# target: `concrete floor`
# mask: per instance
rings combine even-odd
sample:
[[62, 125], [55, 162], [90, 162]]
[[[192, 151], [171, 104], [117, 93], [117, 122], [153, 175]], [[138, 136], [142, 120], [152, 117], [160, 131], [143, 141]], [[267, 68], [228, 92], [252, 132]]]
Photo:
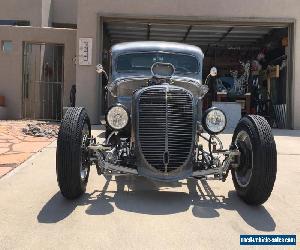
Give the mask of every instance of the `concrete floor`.
[[[31, 158], [18, 168], [0, 180], [0, 249], [239, 249], [239, 234], [297, 234], [299, 239], [300, 227], [300, 187], [299, 183], [300, 171], [299, 165], [300, 159], [300, 131], [275, 131], [278, 153], [278, 171], [276, 183], [271, 198], [261, 207], [250, 207], [244, 204], [236, 195], [232, 182], [230, 177], [225, 183], [217, 181], [204, 181], [186, 180], [169, 184], [159, 183], [139, 177], [126, 176], [113, 178], [97, 176], [96, 171], [92, 170], [86, 195], [76, 201], [67, 201], [60, 195], [56, 181], [55, 166], [55, 142]], [[226, 134], [221, 137], [227, 142], [231, 139], [231, 134]], [[102, 131], [94, 130], [98, 134]]]

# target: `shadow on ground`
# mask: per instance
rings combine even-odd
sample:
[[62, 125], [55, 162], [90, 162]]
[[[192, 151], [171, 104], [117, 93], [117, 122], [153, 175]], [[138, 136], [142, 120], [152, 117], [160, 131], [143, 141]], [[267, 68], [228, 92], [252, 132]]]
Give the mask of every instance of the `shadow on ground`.
[[[89, 194], [85, 194], [76, 201], [69, 201], [63, 198], [59, 192], [54, 195], [43, 207], [37, 217], [39, 223], [56, 223], [66, 218], [74, 211], [77, 206], [88, 206], [86, 210], [86, 214], [91, 215], [107, 215], [114, 212], [115, 207], [130, 212], [153, 215], [165, 215], [178, 213], [186, 211], [191, 207], [193, 215], [200, 218], [212, 218], [220, 216], [218, 210], [223, 209], [236, 211], [248, 225], [260, 231], [274, 231], [276, 226], [272, 217], [263, 206], [255, 207], [248, 206], [238, 198], [235, 192], [230, 191], [227, 198], [221, 195], [216, 195], [209, 185], [206, 181], [198, 181], [194, 179], [188, 179], [187, 183], [178, 182], [170, 183], [162, 183], [150, 180], [142, 177], [128, 176], [116, 176], [114, 180], [110, 176], [106, 178], [106, 182], [102, 190], [97, 190]], [[180, 187], [186, 184], [189, 192], [176, 192], [170, 191], [170, 187]], [[117, 191], [108, 191], [108, 187], [111, 181], [115, 181], [117, 185]]]

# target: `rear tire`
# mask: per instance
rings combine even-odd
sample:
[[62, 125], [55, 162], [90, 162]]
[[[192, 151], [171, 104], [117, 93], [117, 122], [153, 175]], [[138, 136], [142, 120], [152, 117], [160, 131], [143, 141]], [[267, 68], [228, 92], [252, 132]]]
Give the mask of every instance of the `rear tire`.
[[89, 142], [88, 138], [91, 138], [91, 127], [89, 118], [84, 108], [77, 108], [69, 108], [66, 113], [62, 121], [57, 141], [56, 164], [57, 181], [61, 192], [64, 197], [68, 199], [73, 199], [77, 198], [85, 192], [90, 170], [90, 166], [87, 148]]
[[241, 152], [241, 162], [238, 168], [232, 170], [232, 176], [234, 185], [238, 195], [248, 204], [253, 205], [259, 205], [265, 202], [269, 197], [271, 195], [276, 177], [277, 167], [277, 155], [276, 146], [271, 128], [268, 123], [263, 117], [255, 115], [249, 115], [241, 119], [235, 130], [233, 138], [233, 142], [237, 145]]

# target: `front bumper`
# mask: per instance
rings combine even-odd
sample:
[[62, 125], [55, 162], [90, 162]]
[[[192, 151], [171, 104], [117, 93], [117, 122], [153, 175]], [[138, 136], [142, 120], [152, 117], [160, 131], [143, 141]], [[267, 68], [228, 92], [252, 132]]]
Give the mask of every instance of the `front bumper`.
[[111, 162], [111, 158], [109, 155], [111, 151], [99, 145], [94, 146], [89, 146], [89, 149], [93, 156], [90, 161], [93, 162], [97, 165], [98, 174], [110, 174], [114, 175], [125, 174], [130, 174], [142, 176], [153, 179], [159, 181], [176, 181], [184, 179], [191, 177], [200, 178], [204, 178], [208, 179], [208, 176], [214, 176], [210, 178], [212, 179], [225, 180], [228, 174], [228, 172], [231, 168], [235, 168], [239, 166], [239, 162], [240, 152], [238, 149], [230, 149], [221, 153], [225, 156], [225, 160], [220, 165], [216, 167], [212, 167], [200, 170], [194, 170], [193, 166], [186, 171], [183, 171], [176, 175], [163, 175], [165, 174], [155, 175], [155, 176], [146, 172], [141, 172], [140, 169], [147, 169], [145, 168], [137, 168], [134, 166], [130, 167], [121, 165], [116, 162]]

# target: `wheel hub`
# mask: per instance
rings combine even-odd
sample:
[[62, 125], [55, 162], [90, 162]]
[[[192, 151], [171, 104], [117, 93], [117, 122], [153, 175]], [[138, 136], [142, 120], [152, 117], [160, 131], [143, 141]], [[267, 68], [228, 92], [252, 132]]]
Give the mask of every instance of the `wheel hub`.
[[238, 141], [237, 146], [241, 153], [240, 158], [240, 165], [238, 169], [238, 172], [242, 174], [240, 175], [244, 175], [248, 172], [247, 171], [251, 169], [252, 165], [252, 153], [244, 141]]
[[88, 149], [89, 141], [88, 135], [89, 137], [89, 130], [87, 126], [87, 124], [85, 124], [83, 130], [82, 134], [83, 134], [82, 138], [81, 147], [81, 165], [80, 174], [81, 178], [83, 181], [86, 180], [88, 173], [88, 169], [90, 164], [89, 161], [89, 153]]
[[250, 182], [252, 174], [253, 164], [253, 159], [252, 144], [250, 138], [250, 137], [246, 131], [243, 130], [238, 133], [236, 140], [236, 144], [241, 153], [239, 166], [235, 171], [236, 180], [241, 187], [246, 187]]

